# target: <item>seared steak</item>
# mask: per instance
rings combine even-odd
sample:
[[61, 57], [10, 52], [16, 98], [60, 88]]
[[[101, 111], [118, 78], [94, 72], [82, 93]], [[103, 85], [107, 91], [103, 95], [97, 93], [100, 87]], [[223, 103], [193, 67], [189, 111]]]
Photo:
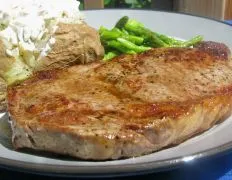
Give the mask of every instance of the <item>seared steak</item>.
[[217, 42], [209, 41], [204, 41], [202, 42], [201, 42], [195, 45], [195, 48], [197, 48], [214, 55], [215, 58], [223, 59], [225, 60], [231, 57], [231, 53], [230, 50], [225, 44]]
[[79, 65], [60, 70], [51, 70], [38, 72], [31, 78], [20, 85], [8, 88], [8, 108], [12, 119], [13, 141], [15, 148], [27, 147], [39, 150], [44, 150], [73, 156], [85, 159], [95, 159], [99, 160], [138, 156], [156, 151], [169, 145], [177, 144], [193, 136], [210, 128], [216, 123], [225, 119], [231, 114], [232, 106], [232, 65], [231, 61], [198, 49], [169, 48], [151, 50], [138, 55], [127, 55], [118, 57], [107, 63], [97, 63], [86, 65]]

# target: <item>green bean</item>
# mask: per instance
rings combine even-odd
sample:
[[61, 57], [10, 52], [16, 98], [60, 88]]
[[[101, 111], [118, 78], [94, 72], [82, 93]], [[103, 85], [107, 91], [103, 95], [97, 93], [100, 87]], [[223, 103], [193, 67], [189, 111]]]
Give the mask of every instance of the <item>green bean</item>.
[[140, 23], [136, 23], [135, 21], [130, 21], [130, 19], [126, 25], [125, 24], [125, 29], [130, 32], [132, 32], [139, 36], [142, 36], [147, 44], [151, 45], [153, 47], [168, 47], [168, 44], [167, 44], [163, 41], [155, 34], [153, 32], [146, 28], [141, 26]]
[[122, 46], [122, 45], [119, 41], [113, 40], [112, 41], [108, 41], [107, 43], [107, 47], [108, 46], [117, 50], [122, 53], [129, 54], [136, 54], [136, 52], [130, 49], [128, 49]]
[[150, 47], [141, 46], [137, 46], [137, 45], [125, 39], [121, 38], [117, 38], [118, 41], [125, 47], [138, 53], [139, 52], [141, 52], [151, 49]]
[[197, 36], [196, 36], [189, 40], [184, 42], [179, 46], [183, 47], [190, 47], [197, 44], [203, 40], [203, 37], [199, 35]]
[[124, 28], [120, 30], [125, 34], [129, 35], [129, 32], [127, 31], [126, 31]]
[[108, 61], [113, 58], [119, 55], [119, 53], [110, 51], [111, 52], [106, 53], [104, 56], [103, 61]]
[[99, 34], [100, 34], [106, 30], [109, 30], [103, 26], [100, 26], [99, 31], [98, 29]]
[[118, 29], [122, 29], [128, 21], [129, 19], [129, 17], [127, 16], [123, 16], [123, 17], [119, 19], [120, 20], [116, 23], [115, 27], [120, 28]]
[[200, 36], [196, 36], [189, 40], [185, 41], [180, 40], [158, 32], [155, 32], [145, 27], [142, 23], [138, 21], [133, 19], [129, 19], [129, 17], [125, 16], [120, 18], [114, 27], [110, 30], [102, 26], [100, 27], [99, 32], [100, 38], [106, 52], [104, 59], [106, 61], [118, 55], [123, 53], [128, 54], [133, 54], [142, 52], [148, 50], [152, 48], [163, 47], [190, 47], [202, 41], [204, 37]]
[[123, 32], [116, 28], [112, 29], [111, 31], [106, 29], [102, 31], [100, 36], [103, 42], [105, 39], [106, 41], [109, 40], [115, 40], [120, 37], [121, 37], [130, 41], [138, 45], [141, 45], [143, 43], [144, 39], [141, 37], [136, 36], [123, 33]]
[[170, 45], [179, 45], [183, 43], [183, 41], [179, 40], [176, 39], [162, 34], [156, 33], [158, 32], [153, 32], [156, 36], [167, 44]]

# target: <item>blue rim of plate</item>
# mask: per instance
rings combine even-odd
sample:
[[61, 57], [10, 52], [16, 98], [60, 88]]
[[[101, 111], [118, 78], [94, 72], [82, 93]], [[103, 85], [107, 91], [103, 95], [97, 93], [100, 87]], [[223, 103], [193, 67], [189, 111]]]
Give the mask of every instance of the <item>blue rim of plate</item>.
[[225, 20], [226, 23], [232, 26], [232, 20]]
[[6, 158], [0, 157], [0, 167], [10, 170], [12, 170], [34, 174], [43, 175], [62, 177], [82, 177], [86, 178], [97, 177], [117, 177], [139, 175], [148, 174], [158, 172], [162, 172], [172, 170], [182, 166], [193, 161], [199, 160], [204, 160], [210, 157], [213, 158], [220, 156], [226, 155], [232, 151], [232, 141], [221, 146], [204, 151], [200, 152], [187, 156], [179, 157], [158, 161], [140, 163], [124, 165], [119, 165], [101, 166], [99, 167], [95, 166], [91, 167], [81, 166], [65, 166], [59, 165], [41, 164], [37, 164], [29, 162], [20, 161], [8, 159]]
[[[0, 156], [0, 167], [11, 170], [36, 174], [45, 175], [64, 177], [117, 177], [134, 175], [143, 174], [147, 174], [157, 172], [166, 171], [180, 167], [188, 162], [205, 159], [209, 157], [213, 157], [226, 154], [232, 152], [232, 141], [230, 142], [214, 148], [199, 152], [186, 156], [181, 156], [174, 158], [157, 161], [136, 163], [137, 164], [133, 163], [125, 165], [117, 165], [93, 166], [89, 167], [85, 166], [78, 166], [64, 165], [66, 166], [51, 164], [36, 164], [31, 162], [27, 162], [9, 159]], [[111, 8], [107, 9], [101, 9], [85, 10], [82, 12], [95, 11], [127, 10], [130, 11], [150, 11], [166, 13], [170, 13], [189, 16], [198, 17], [204, 19], [214, 21], [226, 25], [231, 26], [228, 22], [224, 21], [217, 20], [212, 18], [195, 15], [187, 13], [166, 11], [161, 10], [145, 9], [130, 9], [124, 8], [120, 9]]]

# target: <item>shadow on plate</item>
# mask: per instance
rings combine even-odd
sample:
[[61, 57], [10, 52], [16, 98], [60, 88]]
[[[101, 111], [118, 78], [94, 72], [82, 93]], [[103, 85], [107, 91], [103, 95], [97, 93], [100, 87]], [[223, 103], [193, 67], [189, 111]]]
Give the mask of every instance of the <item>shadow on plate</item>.
[[4, 147], [9, 149], [12, 150], [13, 148], [12, 142], [11, 139], [12, 135], [12, 131], [10, 126], [8, 113], [4, 112], [6, 113], [1, 113], [0, 116], [0, 144], [4, 146]]

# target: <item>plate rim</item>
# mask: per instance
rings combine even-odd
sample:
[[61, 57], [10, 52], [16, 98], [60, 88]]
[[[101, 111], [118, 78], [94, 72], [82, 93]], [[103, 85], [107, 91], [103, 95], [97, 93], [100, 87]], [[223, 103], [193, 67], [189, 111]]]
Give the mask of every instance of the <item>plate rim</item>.
[[[136, 163], [125, 164], [121, 165], [107, 165], [93, 166], [89, 166], [65, 165], [65, 166], [57, 164], [51, 164], [35, 163], [16, 160], [0, 157], [0, 167], [8, 169], [13, 169], [18, 171], [23, 172], [48, 175], [56, 176], [85, 177], [118, 177], [131, 175], [136, 174], [136, 175], [141, 174], [146, 174], [154, 172], [167, 171], [175, 168], [180, 167], [188, 163], [193, 161], [197, 161], [226, 154], [232, 152], [232, 141], [220, 146], [203, 151], [194, 153], [194, 154], [186, 156], [181, 156], [174, 158], [156, 161]], [[139, 165], [139, 169], [137, 168]]]
[[[196, 160], [206, 159], [206, 158], [225, 154], [228, 152], [232, 151], [232, 141], [224, 144], [223, 145], [195, 153], [187, 156], [181, 156], [173, 158], [162, 160], [147, 162], [132, 163], [128, 164], [118, 165], [111, 165], [89, 166], [67, 165], [63, 166], [58, 164], [51, 164], [27, 162], [23, 161], [10, 159], [0, 156], [0, 167], [8, 169], [13, 169], [17, 171], [33, 173], [38, 174], [45, 174], [55, 176], [59, 176], [89, 177], [111, 177], [126, 176], [132, 174], [143, 174], [151, 172], [156, 172], [169, 170], [177, 167], [183, 165], [188, 162], [185, 158], [189, 158], [189, 161]], [[181, 12], [176, 12], [163, 10], [147, 9], [141, 9], [133, 8], [135, 9], [121, 8], [120, 9], [114, 8], [110, 8], [106, 9], [100, 9], [82, 10], [82, 12], [103, 11], [142, 11], [147, 11], [165, 13], [183, 15], [200, 18], [212, 21], [226, 25], [232, 28], [231, 25], [223, 21], [208, 17]], [[140, 166], [139, 169], [136, 167]], [[88, 169], [86, 172], [86, 167]], [[83, 169], [85, 171], [83, 174]]]

